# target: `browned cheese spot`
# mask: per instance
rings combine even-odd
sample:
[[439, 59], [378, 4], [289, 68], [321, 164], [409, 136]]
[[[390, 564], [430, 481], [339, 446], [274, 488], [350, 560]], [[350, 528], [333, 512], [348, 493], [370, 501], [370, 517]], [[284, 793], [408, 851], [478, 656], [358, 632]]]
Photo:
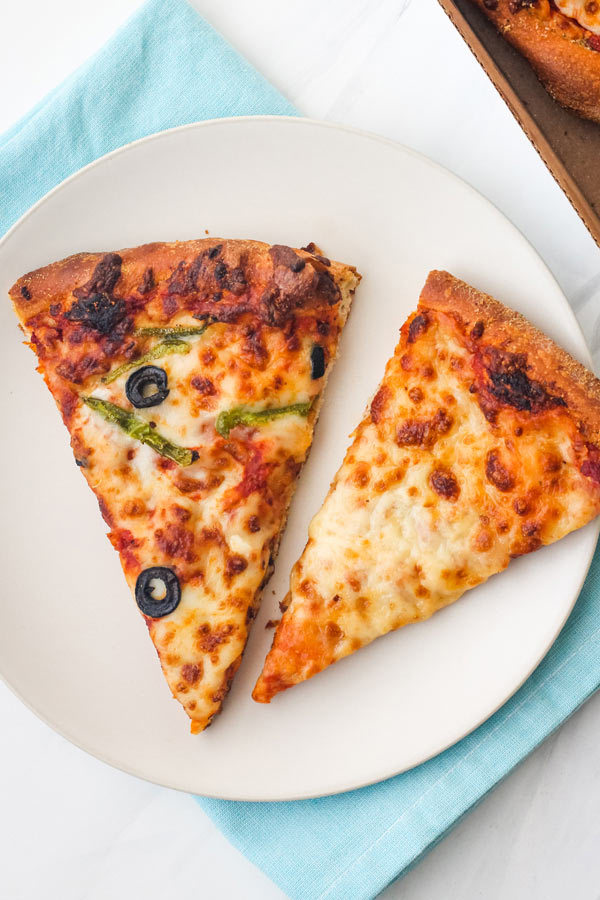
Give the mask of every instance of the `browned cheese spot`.
[[195, 686], [201, 679], [203, 672], [203, 668], [202, 663], [192, 663], [194, 664], [187, 663], [182, 666], [181, 671], [182, 679], [190, 685]]
[[145, 503], [140, 499], [135, 498], [127, 500], [124, 504], [121, 511], [123, 516], [134, 517], [142, 516], [146, 511]]
[[513, 475], [509, 470], [502, 462], [498, 453], [496, 450], [492, 450], [487, 453], [485, 469], [487, 480], [497, 488], [500, 492], [507, 492], [512, 490], [515, 485], [515, 480]]
[[485, 552], [491, 549], [493, 545], [493, 534], [487, 529], [482, 527], [475, 537], [473, 544], [475, 550], [479, 552]]
[[388, 386], [384, 385], [379, 388], [379, 389], [372, 401], [370, 410], [372, 421], [376, 424], [381, 420], [385, 413], [385, 407], [391, 395], [391, 392]]
[[194, 376], [191, 380], [191, 384], [202, 396], [214, 396], [217, 392], [217, 391], [212, 381], [208, 378], [198, 376]]
[[513, 500], [513, 507], [518, 516], [522, 516], [526, 515], [530, 510], [530, 506], [526, 498], [520, 497]]
[[204, 652], [211, 653], [221, 644], [225, 643], [234, 630], [234, 625], [230, 624], [221, 625], [212, 629], [208, 623], [205, 623], [196, 629], [196, 643], [199, 650]]
[[351, 475], [351, 480], [356, 486], [361, 487], [367, 486], [370, 480], [369, 467], [367, 463], [361, 462], [356, 466]]
[[343, 632], [339, 625], [334, 622], [329, 621], [326, 626], [325, 630], [327, 637], [330, 641], [336, 642], [340, 640], [343, 635]]
[[429, 482], [433, 490], [441, 497], [449, 501], [453, 502], [458, 499], [460, 492], [460, 488], [457, 479], [450, 469], [442, 467], [438, 467], [430, 474]]
[[440, 437], [449, 432], [453, 424], [453, 420], [444, 409], [440, 408], [430, 420], [409, 419], [400, 426], [396, 433], [396, 443], [400, 446], [419, 446], [430, 450]]
[[237, 555], [230, 556], [227, 561], [227, 572], [230, 577], [241, 573], [248, 567], [248, 561], [244, 557]]

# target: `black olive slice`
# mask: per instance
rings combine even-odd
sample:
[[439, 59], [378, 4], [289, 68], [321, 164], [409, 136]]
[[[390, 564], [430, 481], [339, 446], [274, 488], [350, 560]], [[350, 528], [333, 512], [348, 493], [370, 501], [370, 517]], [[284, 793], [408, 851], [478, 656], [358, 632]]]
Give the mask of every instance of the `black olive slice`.
[[[141, 572], [136, 581], [135, 596], [137, 604], [143, 614], [152, 618], [161, 618], [174, 611], [180, 603], [181, 591], [179, 579], [171, 568], [158, 566], [149, 568]], [[154, 596], [152, 583], [153, 579], [164, 584], [164, 595], [158, 598]]]
[[[163, 369], [156, 366], [144, 366], [131, 374], [127, 380], [125, 387], [126, 396], [133, 406], [137, 408], [148, 408], [158, 405], [164, 401], [169, 394], [167, 374]], [[157, 389], [146, 394], [146, 388], [153, 386]]]
[[311, 355], [311, 378], [314, 380], [319, 379], [325, 374], [325, 355], [324, 348], [318, 344], [312, 346]]

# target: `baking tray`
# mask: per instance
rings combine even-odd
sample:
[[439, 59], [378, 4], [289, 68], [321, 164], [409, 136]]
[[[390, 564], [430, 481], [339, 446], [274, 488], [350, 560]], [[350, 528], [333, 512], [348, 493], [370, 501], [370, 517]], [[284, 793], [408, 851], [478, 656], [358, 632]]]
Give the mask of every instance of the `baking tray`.
[[500, 35], [494, 26], [470, 0], [439, 0], [439, 2], [482, 66], [554, 177], [587, 227], [595, 241], [600, 247], [600, 129], [600, 125], [590, 122], [563, 108], [550, 96], [538, 80], [528, 61]]

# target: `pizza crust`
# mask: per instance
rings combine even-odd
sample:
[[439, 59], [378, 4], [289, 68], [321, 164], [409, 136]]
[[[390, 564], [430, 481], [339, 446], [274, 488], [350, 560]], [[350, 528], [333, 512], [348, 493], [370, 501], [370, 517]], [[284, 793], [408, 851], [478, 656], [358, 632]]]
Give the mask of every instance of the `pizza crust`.
[[517, 312], [506, 307], [494, 298], [481, 292], [445, 271], [434, 270], [429, 275], [420, 297], [419, 309], [427, 308], [458, 316], [470, 331], [478, 321], [484, 323], [483, 340], [511, 353], [527, 355], [527, 375], [540, 382], [554, 394], [563, 398], [586, 439], [594, 443], [600, 442], [600, 379]]
[[472, 0], [496, 26], [502, 35], [528, 59], [540, 80], [552, 96], [564, 106], [593, 121], [600, 122], [600, 53], [586, 44], [586, 37], [592, 34], [556, 10], [551, 11], [547, 0], [541, 0], [533, 7], [527, 6], [514, 10], [514, 0], [498, 0], [496, 8], [492, 8], [483, 0]]

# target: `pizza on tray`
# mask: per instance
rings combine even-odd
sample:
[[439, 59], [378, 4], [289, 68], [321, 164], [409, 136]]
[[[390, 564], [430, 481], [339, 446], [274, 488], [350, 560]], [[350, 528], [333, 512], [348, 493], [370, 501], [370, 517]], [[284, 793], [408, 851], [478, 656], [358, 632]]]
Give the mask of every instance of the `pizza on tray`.
[[472, 0], [496, 26], [502, 35], [509, 41], [529, 60], [540, 80], [552, 96], [563, 105], [592, 120], [600, 123], [600, 3], [595, 0]]
[[416, 311], [403, 326], [398, 346], [320, 511], [311, 522], [307, 546], [292, 572], [289, 593], [281, 605], [284, 612], [253, 695], [258, 702], [269, 702], [275, 694], [307, 679], [383, 634], [425, 619], [508, 565], [511, 559], [551, 543], [591, 521], [600, 511], [600, 381], [519, 314], [444, 272], [433, 271], [429, 274]]
[[187, 242], [157, 243], [112, 253], [80, 253], [21, 277], [10, 292], [19, 321], [70, 434], [76, 462], [95, 493], [130, 587], [148, 627], [170, 689], [190, 717], [192, 733], [203, 730], [219, 710], [238, 667], [264, 583], [269, 576], [299, 472], [309, 450], [323, 392], [359, 277], [352, 267], [330, 261], [312, 244], [302, 250], [247, 241], [207, 239]]

